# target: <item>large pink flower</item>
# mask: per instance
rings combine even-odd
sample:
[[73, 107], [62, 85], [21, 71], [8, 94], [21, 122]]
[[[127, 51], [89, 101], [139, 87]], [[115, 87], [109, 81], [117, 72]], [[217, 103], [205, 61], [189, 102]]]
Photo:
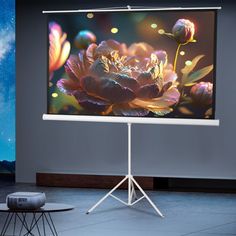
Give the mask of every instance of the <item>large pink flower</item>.
[[49, 36], [49, 71], [50, 75], [56, 70], [63, 66], [67, 59], [69, 55], [70, 51], [70, 43], [66, 40], [67, 36], [67, 34], [63, 32], [60, 25], [54, 22], [51, 22], [49, 25], [49, 31], [50, 29]]
[[176, 87], [176, 83], [177, 75], [173, 72], [172, 65], [168, 64], [167, 59], [167, 54], [163, 51], [156, 51], [149, 45], [145, 43], [132, 44], [128, 49], [125, 45], [113, 40], [103, 41], [98, 45], [92, 43], [86, 51], [82, 49], [77, 56], [73, 55], [68, 59], [65, 68], [70, 79], [62, 79], [58, 81], [57, 85], [60, 90], [65, 93], [74, 96], [82, 107], [89, 113], [113, 114], [123, 116], [144, 116], [151, 112], [161, 115], [163, 115], [172, 111], [171, 106], [178, 102], [180, 94]]

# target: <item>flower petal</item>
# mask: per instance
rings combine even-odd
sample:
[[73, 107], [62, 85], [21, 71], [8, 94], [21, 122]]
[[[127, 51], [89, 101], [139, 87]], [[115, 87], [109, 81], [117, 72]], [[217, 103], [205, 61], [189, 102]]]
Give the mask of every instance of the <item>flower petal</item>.
[[110, 76], [122, 86], [126, 88], [128, 88], [134, 92], [136, 92], [139, 88], [140, 87], [138, 82], [133, 78], [125, 74], [113, 73], [111, 73]]
[[124, 87], [116, 81], [111, 78], [107, 77], [99, 77], [86, 76], [88, 77], [83, 77], [81, 80], [81, 85], [84, 90], [89, 94], [97, 96], [109, 101], [112, 103], [117, 103], [128, 102], [134, 99], [135, 97], [134, 93], [128, 88]]
[[101, 56], [105, 56], [105, 57], [109, 56], [109, 54], [113, 51], [115, 50], [109, 46], [107, 42], [108, 41], [102, 41], [97, 47], [95, 50], [95, 53], [94, 54], [96, 58], [100, 57]]
[[52, 20], [49, 24], [49, 30], [53, 32], [56, 31], [57, 31], [60, 36], [62, 34], [62, 30], [60, 25], [57, 23], [53, 21]]
[[131, 56], [146, 57], [150, 57], [151, 53], [154, 51], [153, 47], [146, 43], [144, 42], [140, 42], [142, 43], [135, 43], [131, 44], [131, 45], [128, 49], [128, 54]]
[[58, 87], [60, 91], [66, 94], [71, 95], [76, 91], [79, 89], [80, 89], [79, 83], [74, 81], [70, 79], [60, 79], [57, 83], [57, 87]]
[[166, 51], [162, 50], [158, 50], [153, 53], [157, 56], [159, 62], [162, 62], [164, 66], [166, 66], [168, 61], [168, 57]]
[[141, 73], [137, 78], [138, 83], [142, 86], [148, 85], [149, 84], [153, 84], [154, 82], [154, 80], [152, 78], [152, 74], [149, 72], [143, 72], [145, 73]]
[[159, 89], [157, 85], [158, 84], [148, 84], [150, 85], [145, 85], [140, 88], [137, 94], [137, 96], [138, 98], [149, 99], [158, 97], [159, 93]]
[[109, 108], [110, 104], [106, 101], [102, 99], [88, 95], [86, 92], [82, 91], [78, 91], [73, 94], [78, 101], [80, 105], [84, 108], [89, 111], [96, 112], [101, 112], [105, 111]]
[[88, 60], [88, 61], [91, 65], [94, 61], [94, 57], [95, 49], [97, 48], [97, 44], [93, 43], [89, 45], [86, 51], [86, 56]]
[[119, 43], [118, 41], [111, 39], [110, 39], [106, 41], [108, 46], [112, 49], [120, 52], [118, 53], [122, 55], [127, 54], [127, 49], [126, 44], [122, 43]]
[[149, 110], [152, 111], [156, 110], [157, 111], [162, 109], [163, 111], [163, 108], [167, 108], [175, 104], [179, 101], [180, 94], [176, 87], [171, 87], [165, 92], [164, 92], [163, 96], [156, 98], [148, 100], [134, 99], [131, 103], [135, 105]]
[[75, 82], [76, 82], [80, 81], [78, 79], [73, 73], [68, 66], [69, 65], [64, 65], [64, 68], [66, 73], [69, 77], [69, 78]]
[[95, 62], [91, 65], [89, 70], [91, 74], [91, 75], [98, 76], [105, 76], [109, 71], [108, 59], [105, 57], [103, 56], [95, 60]]
[[175, 80], [176, 82], [177, 76], [177, 74], [172, 70], [164, 70], [163, 76], [163, 80], [164, 84], [166, 84], [170, 82], [173, 83]]
[[173, 87], [169, 88], [161, 97], [151, 100], [153, 101], [153, 103], [152, 105], [156, 105], [160, 107], [167, 107], [171, 106], [175, 104], [179, 101], [180, 95], [180, 94], [177, 88]]
[[115, 104], [117, 105], [113, 105], [112, 108], [113, 113], [117, 116], [127, 116], [140, 117], [147, 116], [149, 112], [148, 110], [135, 106], [132, 106], [128, 104]]
[[60, 55], [61, 50], [60, 37], [59, 33], [55, 31], [54, 33], [50, 33], [49, 38], [49, 45], [50, 43], [49, 51], [49, 71], [51, 72], [55, 70], [55, 65], [57, 61], [57, 60]]
[[167, 69], [165, 70], [164, 71], [163, 80], [163, 84], [162, 91], [164, 92], [168, 90], [173, 84], [175, 82], [177, 78], [177, 74], [171, 70]]
[[70, 44], [67, 40], [62, 46], [60, 57], [58, 59], [55, 65], [54, 64], [55, 70], [58, 69], [64, 64], [68, 57], [70, 52]]
[[67, 61], [66, 66], [67, 69], [65, 69], [69, 72], [70, 71], [69, 75], [72, 74], [77, 78], [79, 79], [83, 74], [83, 73], [82, 69], [78, 63], [79, 59], [78, 56], [72, 55], [71, 55]]

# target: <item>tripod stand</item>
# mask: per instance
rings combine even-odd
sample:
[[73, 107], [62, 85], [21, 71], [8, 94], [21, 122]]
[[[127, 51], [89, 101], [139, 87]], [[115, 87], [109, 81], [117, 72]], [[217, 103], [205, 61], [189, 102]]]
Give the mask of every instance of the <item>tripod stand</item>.
[[[132, 206], [140, 201], [145, 198], [147, 199], [147, 200], [158, 214], [162, 217], [164, 217], [163, 215], [141, 187], [134, 178], [131, 172], [131, 163], [132, 165], [131, 158], [131, 123], [127, 123], [128, 127], [128, 174], [112, 189], [103, 197], [93, 206], [87, 211], [87, 215], [91, 212], [98, 206], [108, 197], [112, 197], [123, 204], [127, 206]], [[113, 195], [113, 192], [127, 180], [128, 182], [128, 201], [126, 202], [117, 197], [118, 196]], [[139, 189], [142, 194], [143, 195], [139, 198], [138, 199], [135, 190], [135, 186]]]

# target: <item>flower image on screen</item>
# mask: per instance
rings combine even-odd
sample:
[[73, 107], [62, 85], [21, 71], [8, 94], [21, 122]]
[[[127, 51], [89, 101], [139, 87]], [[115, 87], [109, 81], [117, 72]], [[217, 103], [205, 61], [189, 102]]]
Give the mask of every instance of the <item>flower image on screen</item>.
[[167, 10], [163, 11], [153, 10], [145, 11], [119, 11], [71, 13], [56, 13], [48, 15], [48, 114], [85, 115], [134, 117], [214, 119], [215, 105], [215, 89], [216, 31], [216, 10]]

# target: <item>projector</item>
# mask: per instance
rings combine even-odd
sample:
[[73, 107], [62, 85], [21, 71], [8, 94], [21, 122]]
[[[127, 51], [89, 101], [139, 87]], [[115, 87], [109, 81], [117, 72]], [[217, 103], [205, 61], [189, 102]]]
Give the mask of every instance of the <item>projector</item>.
[[16, 193], [9, 194], [6, 199], [6, 202], [9, 209], [20, 210], [20, 209], [29, 210], [33, 210], [37, 209], [41, 207], [45, 204], [46, 198], [45, 193], [37, 192], [14, 192]]

